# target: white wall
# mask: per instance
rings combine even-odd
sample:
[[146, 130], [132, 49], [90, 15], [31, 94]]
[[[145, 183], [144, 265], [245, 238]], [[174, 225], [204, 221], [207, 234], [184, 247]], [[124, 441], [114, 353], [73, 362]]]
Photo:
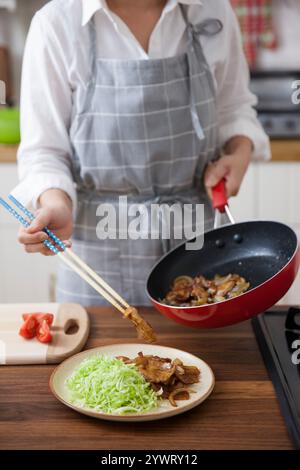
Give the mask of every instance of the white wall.
[[[56, 269], [56, 259], [39, 255], [32, 255], [26, 254], [21, 246], [17, 241], [19, 225], [10, 214], [6, 213], [4, 209], [0, 209], [0, 303], [35, 302], [45, 302], [54, 300], [53, 289], [53, 282]], [[8, 164], [0, 163], [1, 196], [6, 197], [17, 183], [17, 166], [14, 164]]]

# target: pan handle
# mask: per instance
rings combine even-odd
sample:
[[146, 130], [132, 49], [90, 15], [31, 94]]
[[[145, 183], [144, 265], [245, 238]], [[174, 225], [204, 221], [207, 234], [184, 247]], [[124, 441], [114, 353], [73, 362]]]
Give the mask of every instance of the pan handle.
[[218, 220], [220, 219], [219, 214], [226, 213], [230, 222], [235, 225], [235, 221], [229, 209], [228, 200], [226, 192], [226, 185], [225, 187], [226, 180], [223, 178], [216, 186], [212, 188], [213, 207], [215, 210], [215, 219], [214, 228], [216, 228], [220, 225]]
[[228, 204], [228, 199], [227, 199], [225, 183], [227, 181], [223, 178], [217, 185], [212, 188], [213, 207], [214, 209], [220, 211], [218, 212], [224, 213], [226, 209], [225, 209]]

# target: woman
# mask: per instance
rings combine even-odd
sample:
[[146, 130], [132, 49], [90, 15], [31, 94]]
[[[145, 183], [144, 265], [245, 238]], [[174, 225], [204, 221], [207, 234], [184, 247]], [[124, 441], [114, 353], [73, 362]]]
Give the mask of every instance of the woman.
[[[142, 305], [148, 303], [144, 286], [147, 275], [155, 261], [174, 245], [174, 240], [126, 240], [118, 233], [116, 239], [98, 240], [96, 230], [99, 213], [96, 208], [108, 205], [118, 208], [120, 195], [126, 195], [129, 204], [142, 203], [148, 210], [153, 203], [205, 203], [207, 229], [211, 223], [212, 213], [210, 199], [212, 187], [225, 177], [228, 196], [236, 195], [251, 158], [265, 159], [269, 158], [269, 144], [253, 109], [255, 98], [248, 90], [248, 73], [236, 19], [228, 1], [192, 0], [53, 0], [34, 16], [29, 34], [24, 59], [22, 87], [22, 141], [19, 152], [20, 184], [13, 193], [26, 204], [31, 204], [37, 209], [37, 217], [29, 229], [20, 231], [19, 239], [27, 252], [49, 254], [41, 242], [47, 237], [41, 230], [46, 224], [64, 241], [72, 236], [73, 248], [121, 294], [131, 303]], [[57, 296], [59, 301], [76, 301], [85, 304], [97, 304], [105, 302], [73, 273], [61, 267], [58, 278]]]

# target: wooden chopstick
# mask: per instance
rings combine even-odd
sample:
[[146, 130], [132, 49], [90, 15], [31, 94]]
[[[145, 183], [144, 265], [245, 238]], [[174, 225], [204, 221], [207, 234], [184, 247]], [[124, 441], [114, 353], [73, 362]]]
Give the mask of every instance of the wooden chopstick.
[[76, 262], [78, 263], [78, 265], [82, 267], [82, 269], [86, 271], [91, 277], [93, 279], [101, 286], [109, 292], [114, 298], [115, 299], [119, 301], [126, 309], [130, 307], [128, 303], [108, 284], [93, 270], [76, 254], [69, 248], [67, 248], [65, 252], [66, 253]]
[[[92, 287], [111, 304], [116, 308], [124, 315], [127, 308], [122, 307], [107, 291], [102, 288], [101, 284], [98, 283], [93, 279], [86, 274], [84, 270], [72, 261], [68, 259], [65, 252], [60, 252], [58, 255], [59, 258], [75, 272], [85, 281]], [[96, 273], [89, 268], [90, 271], [93, 272], [93, 276], [99, 277]]]

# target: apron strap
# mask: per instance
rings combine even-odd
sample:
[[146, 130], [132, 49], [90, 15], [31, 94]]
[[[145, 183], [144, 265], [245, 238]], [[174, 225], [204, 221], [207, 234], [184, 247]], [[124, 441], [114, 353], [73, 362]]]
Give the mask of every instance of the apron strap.
[[223, 30], [223, 23], [219, 19], [215, 18], [208, 18], [197, 24], [193, 24], [189, 21], [188, 14], [188, 5], [180, 4], [181, 11], [185, 22], [188, 28], [198, 35], [213, 36], [219, 33]]
[[[193, 60], [195, 57], [195, 51], [194, 42], [196, 39], [201, 50], [202, 59], [206, 66], [206, 60], [203, 52], [201, 43], [199, 40], [199, 35], [209, 36], [213, 36], [219, 33], [223, 28], [223, 24], [219, 19], [209, 18], [194, 26], [188, 19], [188, 6], [186, 5], [180, 4], [182, 14], [187, 26], [188, 40], [188, 48], [187, 52], [189, 73], [190, 93], [190, 106], [192, 122], [196, 133], [199, 140], [203, 140], [205, 137], [198, 113], [194, 94], [193, 79]], [[209, 69], [207, 73], [210, 73]]]
[[206, 36], [214, 36], [221, 32], [223, 29], [223, 24], [219, 19], [213, 18], [209, 18], [198, 24], [194, 25], [192, 25], [193, 30], [196, 34]]
[[89, 53], [90, 69], [91, 73], [90, 82], [94, 82], [95, 78], [96, 67], [97, 61], [97, 33], [96, 29], [95, 18], [93, 17], [91, 21], [89, 23], [89, 30], [90, 44]]

